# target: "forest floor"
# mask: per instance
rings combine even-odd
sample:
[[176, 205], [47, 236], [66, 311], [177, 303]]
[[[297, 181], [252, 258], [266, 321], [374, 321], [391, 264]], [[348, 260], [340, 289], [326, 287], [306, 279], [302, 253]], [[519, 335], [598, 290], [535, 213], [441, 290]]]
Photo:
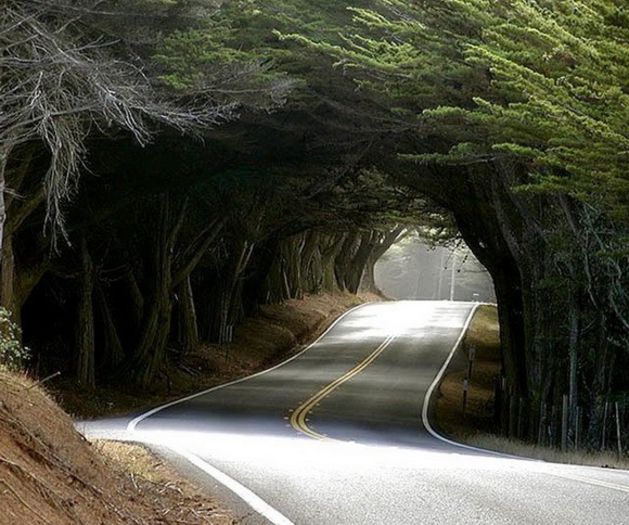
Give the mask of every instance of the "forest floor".
[[124, 414], [148, 408], [240, 378], [270, 367], [297, 353], [324, 331], [338, 316], [351, 307], [365, 302], [380, 301], [382, 297], [372, 294], [338, 294], [309, 295], [301, 299], [293, 299], [281, 304], [263, 305], [255, 316], [248, 318], [236, 329], [233, 342], [229, 344], [205, 344], [189, 354], [178, 358], [178, 363], [163, 371], [152, 388], [140, 391], [120, 383], [99, 384], [96, 390], [87, 391], [75, 385], [70, 379], [53, 382], [49, 387], [54, 397], [68, 413], [79, 419], [85, 419]]
[[0, 369], [0, 525], [50, 525], [155, 524], [172, 525], [184, 523], [225, 525], [239, 522], [207, 494], [185, 480], [172, 469], [140, 446], [105, 442], [88, 443], [74, 428], [72, 420], [54, 401], [42, 387], [27, 377]]
[[[629, 469], [629, 458], [623, 458], [619, 461], [616, 455], [612, 453], [577, 451], [562, 451], [555, 448], [538, 446], [516, 439], [508, 438], [497, 435], [493, 415], [494, 407], [495, 385], [500, 375], [501, 366], [498, 316], [496, 306], [482, 305], [477, 311], [469, 327], [458, 355], [454, 359], [440, 385], [436, 409], [436, 424], [442, 432], [457, 441], [470, 445], [513, 455], [555, 462]], [[472, 346], [476, 349], [471, 380], [469, 381], [467, 406], [464, 414], [463, 407], [463, 385], [467, 372], [467, 353]]]

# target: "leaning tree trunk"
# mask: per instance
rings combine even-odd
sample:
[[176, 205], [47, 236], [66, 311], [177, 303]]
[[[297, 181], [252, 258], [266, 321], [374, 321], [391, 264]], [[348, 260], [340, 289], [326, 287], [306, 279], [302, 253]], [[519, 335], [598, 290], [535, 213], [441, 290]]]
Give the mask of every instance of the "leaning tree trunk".
[[361, 291], [366, 292], [377, 294], [381, 294], [382, 293], [378, 288], [376, 284], [375, 273], [375, 266], [378, 259], [372, 254], [369, 258], [366, 264], [361, 283], [360, 287]]
[[13, 241], [13, 235], [6, 235], [2, 243], [2, 250], [0, 262], [0, 305], [12, 313], [14, 322], [20, 326], [20, 308], [16, 305], [15, 290], [15, 263]]
[[[601, 403], [593, 400], [606, 396], [610, 389], [623, 390], [629, 386], [627, 379], [617, 374], [610, 379], [613, 386], [605, 388], [600, 366], [606, 367], [619, 355], [620, 347], [629, 344], [626, 298], [622, 292], [627, 283], [622, 261], [613, 254], [618, 245], [609, 221], [593, 212], [592, 207], [573, 201], [563, 204], [569, 198], [550, 195], [534, 195], [514, 191], [513, 187], [526, 181], [526, 171], [516, 164], [498, 161], [488, 165], [470, 167], [465, 175], [454, 170], [438, 173], [440, 181], [449, 180], [446, 195], [442, 181], [440, 199], [457, 203], [452, 209], [463, 237], [481, 263], [485, 265], [493, 278], [498, 300], [503, 368], [507, 381], [506, 395], [524, 403], [528, 411], [522, 435], [537, 436], [540, 408], [547, 404], [550, 415], [544, 431], [550, 430], [555, 443], [560, 435], [562, 396], [570, 396], [570, 426], [576, 425], [576, 405], [583, 406], [584, 426], [599, 425]], [[606, 338], [617, 344], [603, 365], [597, 362], [599, 352], [607, 353], [599, 341]], [[593, 327], [600, 323], [600, 311], [606, 313], [599, 337]], [[576, 387], [584, 384], [589, 385], [590, 393]], [[598, 221], [594, 227], [588, 226], [588, 221]], [[588, 353], [579, 349], [592, 348]]]
[[255, 243], [241, 238], [237, 243], [234, 243], [233, 250], [220, 273], [217, 285], [210, 299], [210, 314], [208, 335], [209, 341], [220, 343], [229, 343], [232, 339], [235, 324], [239, 319], [243, 309], [242, 300], [243, 284], [243, 275], [250, 261]]
[[353, 294], [358, 293], [361, 281], [370, 256], [374, 248], [374, 240], [377, 235], [377, 232], [367, 231], [359, 233], [359, 238], [358, 245], [354, 254], [348, 261], [347, 267], [345, 269], [345, 282], [347, 290]]
[[380, 258], [384, 255], [391, 246], [402, 239], [405, 235], [406, 227], [403, 225], [397, 225], [390, 230], [385, 232], [375, 232], [369, 256], [366, 262], [360, 287], [364, 291], [382, 295], [376, 284], [375, 275], [375, 265]]
[[[24, 180], [29, 171], [34, 154], [32, 148], [26, 148], [22, 153], [23, 158], [15, 169], [8, 170], [7, 147], [0, 151], [0, 305], [10, 312], [15, 323], [21, 327], [21, 309], [35, 283], [30, 286], [20, 286], [17, 266], [15, 259], [15, 239], [18, 229], [24, 222], [44, 201], [45, 194], [43, 188], [36, 188], [31, 191], [26, 191], [22, 188]], [[12, 191], [5, 195], [7, 183]]]
[[334, 271], [339, 289], [343, 291], [351, 291], [352, 284], [351, 281], [351, 275], [354, 270], [352, 266], [353, 260], [360, 241], [360, 232], [349, 232], [344, 238], [339, 250], [336, 255], [334, 262]]
[[343, 246], [346, 234], [334, 234], [326, 236], [320, 236], [321, 247], [320, 252], [321, 278], [321, 289], [326, 292], [333, 293], [340, 289], [336, 277], [335, 264], [336, 258]]

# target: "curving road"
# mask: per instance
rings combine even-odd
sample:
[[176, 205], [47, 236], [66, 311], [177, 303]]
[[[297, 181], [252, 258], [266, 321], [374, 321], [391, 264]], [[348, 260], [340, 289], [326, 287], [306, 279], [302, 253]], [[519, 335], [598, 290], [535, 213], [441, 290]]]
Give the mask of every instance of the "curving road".
[[364, 305], [343, 316], [310, 348], [287, 362], [261, 374], [160, 407], [128, 421], [103, 421], [83, 424], [78, 427], [89, 436], [132, 439], [167, 448], [184, 464], [228, 489], [255, 511], [245, 523], [306, 524], [396, 524], [443, 523], [576, 524], [629, 524], [629, 472], [552, 464], [507, 457], [458, 445], [440, 437], [431, 427], [428, 402], [443, 366], [460, 339], [475, 306], [468, 303], [405, 301]]

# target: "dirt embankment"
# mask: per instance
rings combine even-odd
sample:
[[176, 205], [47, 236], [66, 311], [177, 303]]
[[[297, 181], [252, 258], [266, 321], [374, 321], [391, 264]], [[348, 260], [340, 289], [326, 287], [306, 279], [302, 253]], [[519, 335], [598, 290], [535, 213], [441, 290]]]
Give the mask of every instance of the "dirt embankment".
[[181, 479], [151, 455], [136, 446], [100, 444], [92, 445], [75, 431], [71, 420], [46, 393], [43, 389], [28, 378], [0, 369], [0, 525], [27, 525], [177, 524], [184, 523], [207, 524], [229, 524], [237, 522], [209, 498]]
[[[459, 350], [440, 386], [440, 395], [437, 401], [436, 412], [436, 421], [439, 428], [448, 435], [464, 439], [473, 434], [493, 431], [493, 401], [496, 381], [501, 372], [499, 329], [497, 310], [494, 306], [484, 305], [479, 307], [474, 316]], [[468, 384], [467, 404], [464, 411], [463, 397], [464, 382], [469, 372], [469, 358], [472, 347], [474, 350], [474, 358]]]
[[62, 380], [51, 385], [53, 395], [66, 411], [79, 418], [88, 418], [125, 413], [152, 406], [215, 386], [253, 373], [269, 367], [287, 358], [313, 340], [337, 317], [351, 307], [366, 302], [383, 300], [379, 296], [368, 294], [357, 295], [347, 294], [320, 294], [292, 300], [281, 304], [263, 305], [257, 315], [246, 319], [236, 330], [232, 344], [216, 345], [204, 345], [188, 355], [176, 356], [178, 363], [163, 372], [152, 389], [139, 392], [125, 384], [115, 383], [99, 385], [96, 390], [89, 392], [79, 388], [70, 380]]

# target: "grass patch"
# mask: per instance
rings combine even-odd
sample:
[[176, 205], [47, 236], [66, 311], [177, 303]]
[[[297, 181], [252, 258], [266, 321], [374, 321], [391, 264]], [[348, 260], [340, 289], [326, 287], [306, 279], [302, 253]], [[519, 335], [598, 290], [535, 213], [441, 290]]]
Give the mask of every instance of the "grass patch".
[[[464, 338], [461, 348], [449, 368], [448, 372], [440, 384], [440, 396], [437, 402], [436, 419], [439, 428], [447, 434], [462, 439], [473, 433], [493, 431], [493, 404], [495, 381], [499, 377], [501, 365], [500, 354], [500, 333], [496, 306], [482, 305], [476, 311]], [[471, 347], [475, 348], [475, 359], [469, 386], [467, 407], [464, 414], [463, 407], [463, 384], [467, 374], [467, 358]]]
[[619, 462], [616, 454], [609, 452], [593, 452], [581, 450], [563, 452], [557, 449], [530, 444], [522, 441], [489, 434], [476, 433], [466, 436], [465, 443], [478, 447], [518, 456], [558, 463], [563, 463], [611, 468], [629, 469], [629, 458], [622, 458]]

